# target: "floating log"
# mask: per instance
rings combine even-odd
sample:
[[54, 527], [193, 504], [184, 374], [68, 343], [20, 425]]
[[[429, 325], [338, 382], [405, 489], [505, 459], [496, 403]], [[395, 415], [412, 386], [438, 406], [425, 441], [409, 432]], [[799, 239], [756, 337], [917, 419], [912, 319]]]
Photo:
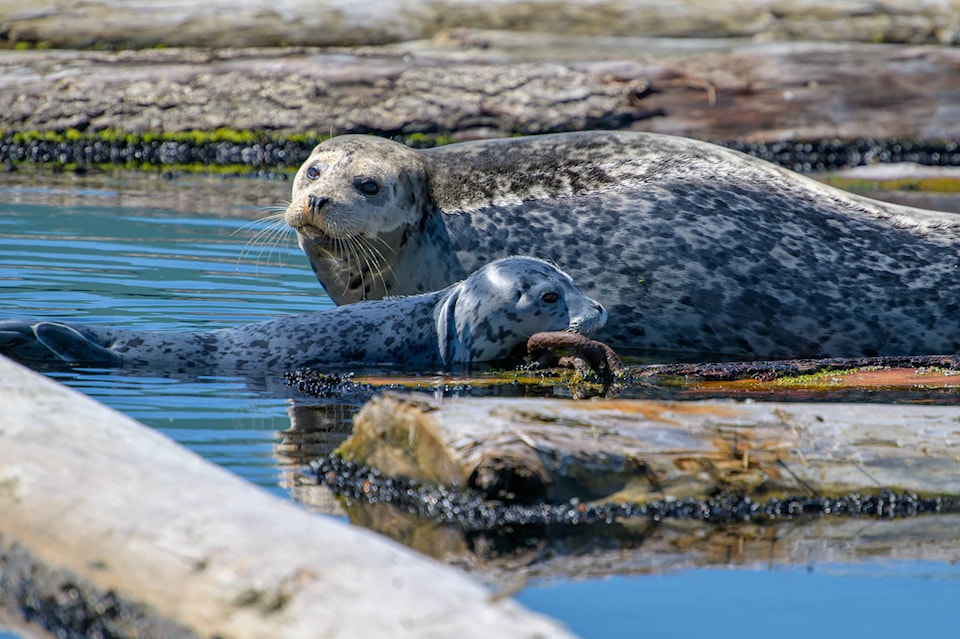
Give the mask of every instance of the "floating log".
[[223, 637], [498, 637], [568, 637], [563, 628], [507, 599], [491, 600], [490, 591], [451, 568], [438, 564], [368, 531], [309, 514], [185, 450], [162, 435], [71, 390], [0, 357], [0, 590], [0, 605], [28, 615], [59, 631], [80, 628], [110, 636]]
[[[557, 38], [542, 45], [544, 34], [524, 33], [507, 42], [487, 33], [458, 39], [365, 50], [360, 55], [297, 49], [154, 49], [99, 52], [30, 51], [0, 56], [0, 129], [13, 132], [80, 130], [144, 133], [229, 130], [268, 131], [285, 136], [371, 132], [389, 136], [450, 136], [465, 139], [590, 129], [632, 129], [724, 141], [900, 139], [916, 142], [954, 139], [958, 121], [949, 108], [960, 100], [960, 89], [954, 79], [960, 51], [951, 47], [802, 43], [745, 43], [683, 41], [671, 45], [662, 41], [583, 39], [571, 50], [570, 39]], [[819, 153], [752, 147], [760, 155], [808, 172], [834, 154], [821, 168], [864, 161], [879, 152], [868, 146], [848, 156], [842, 146]], [[188, 141], [166, 149], [167, 163], [224, 161], [210, 156], [192, 157]], [[938, 161], [951, 164], [954, 151], [938, 148]], [[902, 99], [891, 105], [890, 86], [902, 87]], [[52, 146], [45, 161], [55, 162], [64, 149]], [[90, 150], [72, 155], [71, 162], [85, 163]], [[76, 19], [48, 15], [72, 26]], [[127, 7], [114, 15], [139, 15]], [[263, 149], [249, 147], [254, 157], [262, 157]]]
[[956, 0], [923, 3], [912, 0], [888, 0], [875, 6], [854, 0], [789, 1], [757, 0], [705, 5], [702, 0], [675, 0], [669, 4], [639, 0], [597, 0], [564, 2], [562, 11], [544, 10], [543, 2], [526, 0], [501, 1], [463, 0], [442, 3], [384, 0], [372, 5], [310, 0], [286, 0], [276, 3], [224, 0], [155, 3], [148, 0], [89, 0], [79, 3], [62, 0], [38, 0], [28, 5], [8, 2], [0, 5], [1, 38], [11, 43], [42, 43], [62, 48], [85, 48], [96, 44], [120, 48], [147, 48], [159, 45], [208, 47], [237, 46], [344, 46], [385, 43], [430, 37], [452, 27], [499, 28], [559, 34], [568, 38], [578, 34], [671, 36], [676, 37], [744, 37], [845, 40], [935, 42], [946, 44], [957, 41]]
[[489, 495], [527, 501], [561, 502], [575, 497], [583, 501], [643, 503], [666, 498], [706, 497], [725, 491], [751, 496], [875, 494], [882, 490], [944, 496], [960, 496], [960, 406], [922, 406], [887, 404], [763, 403], [727, 401], [689, 401], [518, 399], [434, 399], [426, 395], [386, 393], [371, 400], [356, 416], [354, 434], [337, 451], [343, 458], [376, 468], [385, 474], [478, 489]]

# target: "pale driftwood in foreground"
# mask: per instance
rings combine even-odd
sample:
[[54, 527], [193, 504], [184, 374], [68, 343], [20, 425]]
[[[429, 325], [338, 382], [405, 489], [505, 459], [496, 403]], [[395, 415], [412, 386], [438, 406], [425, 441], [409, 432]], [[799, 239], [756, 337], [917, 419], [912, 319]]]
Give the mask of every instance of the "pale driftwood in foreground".
[[705, 497], [723, 488], [768, 496], [817, 494], [829, 496], [889, 489], [941, 495], [960, 495], [960, 407], [865, 404], [741, 403], [730, 401], [661, 402], [637, 400], [583, 401], [552, 399], [455, 399], [436, 401], [424, 396], [385, 394], [369, 402], [355, 419], [355, 434], [339, 449], [344, 456], [388, 473], [448, 484], [469, 484], [488, 491], [519, 492], [549, 500], [582, 499], [641, 502], [664, 497]]
[[194, 455], [163, 436], [75, 392], [0, 358], [0, 547], [24, 546], [41, 568], [68, 571], [100, 591], [115, 591], [122, 600], [145, 605], [154, 615], [171, 620], [200, 637], [246, 637], [567, 637], [556, 624], [526, 611], [510, 600], [491, 601], [488, 591], [462, 575], [371, 533], [306, 513]]

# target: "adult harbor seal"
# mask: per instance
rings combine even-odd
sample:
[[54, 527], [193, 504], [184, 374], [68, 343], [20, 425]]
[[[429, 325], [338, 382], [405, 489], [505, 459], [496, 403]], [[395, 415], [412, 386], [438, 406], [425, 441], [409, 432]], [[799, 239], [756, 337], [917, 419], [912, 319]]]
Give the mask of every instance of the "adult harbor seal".
[[27, 362], [61, 362], [112, 367], [157, 369], [173, 372], [196, 371], [238, 372], [246, 374], [325, 365], [394, 364], [409, 368], [441, 367], [447, 369], [473, 363], [505, 359], [536, 332], [565, 330], [592, 336], [607, 322], [605, 308], [581, 293], [567, 275], [544, 261], [526, 257], [510, 257], [491, 262], [460, 283], [432, 293], [362, 303], [207, 332], [141, 331], [43, 321], [11, 320], [0, 323], [0, 353]]
[[491, 258], [519, 253], [550, 259], [568, 272], [586, 293], [604, 303], [610, 315], [604, 340], [619, 350], [774, 358], [953, 353], [960, 349], [960, 223], [956, 216], [877, 202], [837, 190], [752, 157], [703, 142], [651, 133], [584, 132], [463, 143], [420, 151], [377, 137], [349, 135], [330, 139], [317, 146], [297, 174], [286, 216], [322, 285], [337, 304], [440, 288], [462, 277]]

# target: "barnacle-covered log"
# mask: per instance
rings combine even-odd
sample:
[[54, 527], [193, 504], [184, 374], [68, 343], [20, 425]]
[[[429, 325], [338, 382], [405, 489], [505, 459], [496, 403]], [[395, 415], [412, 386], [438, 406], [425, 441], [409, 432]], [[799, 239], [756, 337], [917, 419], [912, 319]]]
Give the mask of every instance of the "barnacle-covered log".
[[724, 401], [571, 400], [555, 399], [433, 399], [428, 396], [386, 393], [370, 401], [356, 417], [354, 435], [338, 449], [341, 457], [376, 468], [385, 474], [478, 489], [491, 496], [518, 500], [560, 502], [574, 497], [585, 501], [642, 503], [665, 498], [705, 497], [726, 491], [751, 496], [874, 494], [882, 490], [905, 491], [922, 495], [960, 495], [960, 407], [881, 404], [767, 403]]

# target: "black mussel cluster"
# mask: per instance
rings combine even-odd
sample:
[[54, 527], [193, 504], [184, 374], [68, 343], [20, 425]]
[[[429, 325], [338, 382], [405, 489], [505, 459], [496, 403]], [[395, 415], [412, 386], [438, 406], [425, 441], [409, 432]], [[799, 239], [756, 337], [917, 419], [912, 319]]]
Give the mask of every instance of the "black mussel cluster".
[[583, 503], [575, 498], [562, 503], [528, 502], [520, 494], [516, 500], [496, 500], [472, 488], [435, 486], [400, 478], [385, 476], [376, 470], [331, 455], [312, 462], [311, 469], [319, 482], [329, 487], [335, 494], [366, 503], [388, 503], [406, 512], [429, 519], [456, 525], [467, 531], [480, 531], [511, 527], [604, 524], [631, 518], [644, 518], [654, 521], [670, 519], [695, 520], [719, 524], [746, 522], [773, 522], [808, 517], [837, 516], [865, 517], [886, 519], [937, 513], [955, 513], [960, 511], [960, 502], [949, 497], [921, 497], [914, 494], [883, 491], [871, 495], [851, 494], [833, 497], [813, 495], [795, 496], [756, 501], [750, 497], [733, 493], [723, 493], [704, 499], [691, 498], [657, 500], [642, 504], [612, 503], [597, 505]]
[[[110, 139], [100, 139], [96, 136], [35, 135], [31, 136], [8, 133], [0, 136], [0, 162], [10, 170], [22, 163], [44, 164], [81, 169], [96, 166], [171, 167], [248, 167], [250, 172], [265, 171], [282, 172], [295, 169], [306, 159], [318, 140], [290, 140], [269, 136], [255, 142], [203, 140], [201, 135], [195, 141], [174, 135], [165, 140], [163, 136], [118, 135]], [[803, 173], [827, 171], [874, 163], [909, 162], [935, 166], [960, 166], [960, 140], [903, 141], [899, 140], [851, 140], [827, 139], [814, 141], [720, 142], [725, 146]]]

